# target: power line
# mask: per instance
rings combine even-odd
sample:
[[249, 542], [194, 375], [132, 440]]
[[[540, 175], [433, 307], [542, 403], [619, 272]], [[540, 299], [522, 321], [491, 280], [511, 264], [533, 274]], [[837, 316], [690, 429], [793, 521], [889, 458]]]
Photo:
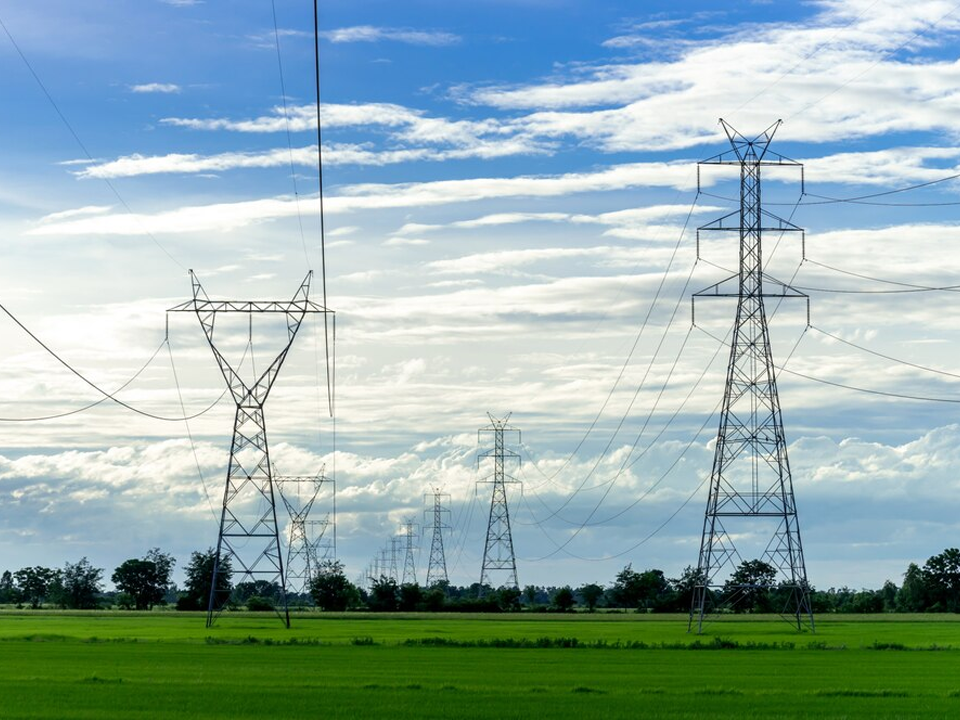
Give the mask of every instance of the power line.
[[[323, 302], [324, 309], [328, 309], [325, 251], [325, 230], [322, 131], [321, 102], [321, 77], [319, 19], [318, 0], [313, 0], [314, 32], [315, 87], [316, 97], [317, 138], [318, 168], [319, 206], [321, 265], [321, 271]], [[324, 314], [326, 373], [329, 413], [333, 415], [334, 410], [331, 372], [329, 332], [327, 314]]]
[[226, 394], [226, 390], [212, 403], [204, 409], [192, 415], [180, 417], [167, 417], [141, 410], [118, 398], [113, 394], [105, 390], [84, 375], [65, 360], [47, 345], [3, 305], [0, 303], [0, 310], [6, 315], [43, 349], [74, 375], [109, 400], [133, 412], [156, 420], [168, 422], [180, 422], [186, 419], [194, 419], [203, 415], [215, 407]]
[[189, 424], [184, 407], [183, 397], [176, 369], [171, 346], [168, 339], [165, 341], [168, 351], [173, 375], [181, 408], [184, 415], [184, 422], [191, 448], [197, 471], [209, 509], [214, 520], [217, 521], [217, 516], [205, 479], [201, 466], [196, 446]]
[[[817, 383], [861, 393], [873, 395], [918, 401], [954, 404], [960, 404], [960, 399], [913, 395], [860, 387], [821, 378], [797, 371], [788, 369], [783, 366], [776, 366], [777, 372], [784, 372]], [[718, 342], [722, 343], [723, 341], [707, 331], [699, 328], [704, 333]]]
[[282, 107], [285, 126], [291, 176], [294, 192], [299, 230], [302, 245], [305, 259], [308, 269], [312, 269], [306, 242], [300, 205], [300, 198], [293, 155], [293, 151], [283, 67], [275, 0], [271, 0], [271, 6], [278, 68], [281, 91]]
[[[0, 25], [21, 59], [58, 116], [88, 160], [94, 163], [94, 158], [54, 99], [1, 18]], [[168, 258], [182, 269], [187, 270], [185, 266], [177, 260], [157, 238], [139, 222], [130, 207], [109, 178], [103, 177], [102, 179], [129, 215], [139, 223], [142, 231]]]
[[[864, 201], [872, 199], [921, 189], [960, 178], [960, 174], [953, 174], [929, 181], [912, 185], [864, 195], [842, 198], [807, 192], [803, 195], [822, 199], [815, 201], [800, 202], [800, 206], [811, 206], [843, 203], [875, 205], [880, 206], [903, 207], [947, 206], [960, 205], [960, 201], [955, 201], [935, 203], [869, 203]], [[702, 190], [700, 194], [708, 197], [738, 203], [738, 199]], [[779, 206], [790, 205], [793, 203], [781, 203], [771, 202], [764, 205]]]
[[803, 57], [794, 65], [782, 74], [774, 81], [763, 88], [750, 98], [737, 107], [734, 112], [741, 110], [772, 88], [824, 48], [828, 46], [842, 32], [848, 29], [858, 21], [875, 6], [881, 1], [875, 0], [871, 5], [857, 15], [848, 23], [840, 28], [824, 42], [819, 44], [811, 51]]
[[[791, 283], [784, 283], [768, 273], [764, 273], [764, 276], [779, 285], [788, 286], [801, 291], [829, 293], [834, 294], [850, 294], [854, 295], [861, 294], [867, 295], [878, 294], [905, 294], [931, 292], [955, 292], [960, 291], [960, 285], [938, 286], [911, 286], [907, 288], [894, 290], [869, 290], [808, 286]], [[726, 272], [732, 272], [731, 270], [712, 261], [701, 258], [701, 261], [719, 270]], [[819, 265], [822, 264], [805, 257], [801, 264], [808, 262], [813, 262]], [[876, 279], [880, 282], [894, 282]]]
[[[101, 397], [100, 399], [82, 407], [60, 413], [43, 416], [39, 416], [20, 418], [14, 418], [0, 417], [0, 422], [39, 422], [62, 418], [81, 413], [91, 409], [107, 401], [108, 397]], [[122, 391], [137, 379], [152, 363], [167, 342], [165, 338], [160, 344], [150, 357], [133, 376], [116, 389], [112, 394], [116, 394]]]
[[951, 291], [955, 288], [960, 288], [960, 286], [928, 286], [881, 278], [839, 268], [807, 257], [805, 261], [838, 273], [870, 281], [923, 291]]
[[[631, 346], [627, 356], [619, 371], [616, 379], [596, 415], [577, 445], [555, 472], [549, 477], [541, 470], [534, 459], [528, 456], [535, 469], [549, 482], [564, 470], [583, 445], [596, 426], [619, 385], [631, 361], [658, 302], [697, 203], [699, 191], [690, 207], [666, 267], [661, 277], [657, 290]], [[631, 409], [633, 402], [629, 406], [622, 416], [613, 435], [610, 439], [597, 465], [611, 446]], [[592, 474], [592, 471], [581, 483], [581, 489]], [[656, 353], [651, 360], [651, 367], [656, 358]], [[691, 270], [691, 276], [696, 266], [695, 262]], [[642, 382], [636, 393], [643, 387]], [[691, 280], [688, 274], [687, 283]], [[663, 342], [662, 338], [658, 351]], [[646, 371], [649, 373], [650, 365]]]
[[880, 54], [876, 61], [861, 72], [842, 83], [816, 100], [808, 104], [787, 118], [789, 120], [805, 112], [838, 92], [842, 89], [864, 76], [885, 59], [891, 55], [897, 52], [919, 37], [926, 31], [935, 28], [938, 24], [956, 11], [960, 4], [958, 3], [951, 7], [951, 9], [931, 23], [925, 28], [916, 32], [901, 44]]
[[950, 372], [933, 368], [897, 358], [871, 349], [857, 344], [843, 338], [811, 324], [811, 328], [824, 335], [851, 347], [887, 360], [906, 366], [928, 372], [960, 379], [960, 374]]

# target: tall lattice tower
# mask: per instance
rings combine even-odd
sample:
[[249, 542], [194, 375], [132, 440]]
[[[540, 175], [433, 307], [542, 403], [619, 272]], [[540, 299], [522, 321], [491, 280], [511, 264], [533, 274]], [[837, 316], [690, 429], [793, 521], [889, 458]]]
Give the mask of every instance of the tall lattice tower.
[[[500, 421], [488, 413], [491, 424], [478, 430], [478, 441], [483, 434], [492, 433], [494, 437], [494, 448], [478, 454], [478, 466], [486, 459], [493, 459], [493, 473], [480, 482], [492, 483], [492, 495], [480, 579], [481, 587], [496, 587], [503, 586], [519, 588], [515, 555], [507, 500], [506, 485], [519, 483], [516, 479], [506, 474], [505, 467], [507, 461], [516, 460], [519, 466], [521, 460], [520, 455], [505, 448], [505, 433], [516, 434], [518, 445], [520, 441], [520, 431], [508, 424], [510, 414]], [[506, 581], [497, 586], [492, 583], [491, 572], [507, 573]]]
[[[307, 313], [331, 312], [308, 299], [312, 271], [307, 274], [291, 301], [211, 301], [191, 269], [193, 299], [173, 308], [169, 311], [195, 313], [236, 405], [235, 419], [207, 615], [207, 627], [211, 626], [231, 598], [216, 592], [226, 558], [232, 568], [234, 584], [263, 580], [279, 587], [278, 614], [289, 628], [285, 575], [278, 528], [273, 474], [267, 441], [264, 413], [265, 402]], [[252, 338], [253, 316], [261, 314], [281, 314], [286, 322], [286, 342], [270, 364], [250, 382], [241, 376], [239, 367], [235, 368], [220, 351], [214, 340], [216, 316], [228, 313], [247, 314]]]
[[332, 486], [332, 481], [321, 471], [313, 476], [276, 476], [275, 483], [290, 519], [286, 561], [286, 576], [288, 593], [297, 596], [301, 602], [309, 596], [311, 582], [321, 562], [330, 558], [326, 554], [322, 555], [319, 551], [329, 525], [329, 516], [320, 521], [308, 520], [323, 490]]
[[444, 506], [444, 499], [449, 499], [449, 495], [444, 493], [439, 489], [435, 489], [431, 495], [433, 499], [433, 507], [425, 510], [425, 514], [430, 512], [431, 516], [430, 524], [424, 528], [433, 530], [426, 582], [427, 588], [439, 584], [445, 584], [449, 582], [446, 565], [443, 541], [443, 530], [451, 528], [445, 521], [445, 517], [449, 517], [450, 510]]
[[[689, 627], [701, 631], [705, 615], [720, 604], [732, 606], [758, 588], [754, 585], [719, 581], [743, 559], [734, 544], [734, 537], [758, 536], [765, 525], [771, 533], [760, 559], [773, 567], [779, 576], [779, 593], [784, 597], [783, 613], [800, 628], [814, 628], [809, 591], [768, 330], [764, 298], [807, 297], [790, 286], [765, 276], [761, 237], [763, 232], [802, 231], [794, 225], [761, 208], [761, 167], [801, 167], [799, 163], [768, 150], [780, 120], [754, 139], [746, 138], [721, 120], [732, 148], [700, 164], [740, 166], [740, 209], [708, 224], [699, 230], [735, 232], [739, 234], [739, 273], [694, 295], [698, 297], [736, 297], [738, 301], [704, 523]], [[778, 287], [775, 293], [764, 292], [764, 279]]]
[[415, 547], [415, 541], [419, 533], [417, 529], [417, 523], [412, 519], [408, 519], [403, 523], [401, 537], [403, 542], [404, 562], [401, 584], [413, 584], [417, 582], [416, 576]]
[[390, 555], [389, 576], [398, 583], [401, 581], [398, 558], [400, 550], [400, 546], [401, 540], [399, 536], [390, 537]]

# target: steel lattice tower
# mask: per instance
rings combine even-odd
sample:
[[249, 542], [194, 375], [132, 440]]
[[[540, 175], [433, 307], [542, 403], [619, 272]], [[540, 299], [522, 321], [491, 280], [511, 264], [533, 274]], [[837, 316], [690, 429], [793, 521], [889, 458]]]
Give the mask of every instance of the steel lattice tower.
[[[222, 559], [229, 559], [238, 583], [262, 580], [279, 585], [281, 605], [276, 609], [287, 627], [289, 623], [285, 577], [278, 529], [273, 475], [266, 433], [264, 405], [306, 314], [330, 312], [308, 299], [312, 271], [308, 272], [291, 301], [211, 301], [191, 269], [193, 299], [173, 308], [169, 312], [190, 312], [196, 314], [214, 356], [236, 404], [235, 418], [207, 616], [207, 627], [211, 626], [231, 598], [216, 594]], [[241, 313], [249, 317], [252, 332], [253, 315], [267, 313], [283, 314], [286, 324], [286, 344], [263, 372], [249, 385], [219, 350], [214, 340], [215, 322], [218, 314]]]
[[508, 576], [506, 582], [500, 586], [519, 588], [506, 491], [507, 484], [519, 483], [516, 479], [506, 474], [505, 465], [508, 460], [521, 461], [520, 455], [505, 448], [504, 433], [516, 433], [519, 444], [521, 431], [508, 425], [509, 414], [501, 421], [488, 414], [491, 424], [478, 430], [478, 440], [483, 433], [494, 433], [494, 448], [478, 454], [478, 466], [485, 458], [493, 458], [493, 474], [483, 481], [492, 484], [492, 494], [480, 579], [481, 587], [495, 587], [491, 581], [491, 571], [505, 571]]
[[443, 506], [443, 499], [450, 497], [436, 488], [432, 494], [433, 500], [433, 508], [425, 511], [432, 514], [431, 524], [424, 528], [433, 530], [426, 582], [427, 588], [441, 583], [445, 584], [449, 583], [446, 565], [442, 530], [451, 528], [444, 520], [444, 515], [449, 516], [450, 511]]
[[[292, 594], [301, 596], [309, 595], [309, 587], [321, 560], [318, 550], [329, 523], [329, 518], [319, 522], [307, 519], [315, 505], [321, 491], [333, 483], [322, 471], [314, 476], [276, 476], [275, 481], [277, 489], [290, 517], [289, 537], [287, 546], [286, 569], [287, 590]], [[307, 493], [301, 493], [299, 488], [303, 486], [311, 486]], [[320, 527], [319, 535], [309, 530]], [[290, 491], [291, 485], [298, 490]]]
[[416, 521], [409, 519], [403, 523], [403, 531], [401, 535], [404, 545], [404, 564], [401, 584], [417, 583], [414, 550], [414, 539], [418, 534], [416, 527]]
[[398, 558], [399, 552], [400, 538], [396, 536], [390, 538], [390, 577], [395, 581], [399, 583], [401, 578], [400, 577]]
[[389, 567], [389, 563], [387, 558], [388, 552], [386, 549], [381, 549], [379, 556], [379, 562], [375, 579], [378, 580], [383, 577], [390, 577]]
[[[761, 204], [761, 167], [769, 166], [802, 168], [800, 164], [767, 149], [781, 121], [749, 140], [721, 120], [732, 149], [705, 161], [700, 165], [734, 165], [740, 168], [740, 209], [700, 228], [704, 230], [730, 231], [739, 233], [739, 273], [695, 295], [699, 297], [736, 297], [738, 301], [704, 523], [689, 627], [701, 632], [704, 616], [718, 605], [717, 592], [724, 590], [723, 605], [732, 606], [755, 586], [722, 584], [718, 580], [721, 571], [731, 571], [742, 559], [726, 526], [741, 525], [736, 519], [767, 519], [765, 524], [775, 528], [761, 558], [777, 570], [785, 602], [782, 611], [800, 628], [814, 628], [809, 592], [768, 328], [764, 298], [807, 297], [790, 286], [765, 276], [761, 237], [763, 232], [801, 231], [796, 226], [765, 211]], [[777, 293], [764, 293], [764, 278], [778, 286]], [[736, 292], [721, 291], [736, 282]], [[760, 526], [753, 524], [750, 531], [757, 533]]]

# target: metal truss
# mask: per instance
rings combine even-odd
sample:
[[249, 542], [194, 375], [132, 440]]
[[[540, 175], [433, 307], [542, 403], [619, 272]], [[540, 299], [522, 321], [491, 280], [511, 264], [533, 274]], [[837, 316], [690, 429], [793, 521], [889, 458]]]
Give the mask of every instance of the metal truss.
[[[515, 460], [520, 463], [522, 458], [515, 452], [505, 449], [504, 433], [516, 433], [518, 445], [520, 441], [520, 431], [508, 424], [510, 414], [501, 420], [495, 418], [488, 413], [491, 424], [478, 430], [478, 442], [483, 433], [492, 433], [494, 437], [494, 448], [478, 454], [478, 467], [484, 459], [493, 459], [493, 473], [481, 482], [492, 484], [492, 495], [480, 578], [481, 590], [485, 587], [519, 587], [506, 490], [507, 484], [518, 484], [519, 481], [505, 473], [505, 465], [508, 460]], [[492, 584], [492, 572], [506, 573], [506, 581], [497, 585]]]
[[403, 541], [404, 553], [404, 563], [401, 584], [413, 584], [417, 582], [416, 573], [416, 567], [414, 551], [415, 546], [414, 541], [419, 534], [415, 520], [410, 519], [403, 522], [403, 530], [400, 537]]
[[433, 499], [433, 507], [424, 511], [431, 514], [431, 523], [423, 529], [433, 529], [426, 581], [427, 588], [439, 584], [445, 584], [449, 582], [445, 558], [443, 539], [443, 530], [450, 529], [450, 525], [444, 521], [444, 517], [450, 517], [450, 510], [443, 505], [445, 497], [448, 502], [450, 496], [436, 488], [431, 495]]
[[[335, 533], [335, 522], [330, 519], [333, 514], [329, 511], [322, 521], [308, 520], [322, 491], [326, 489], [335, 489], [334, 481], [326, 476], [322, 468], [316, 476], [289, 476], [279, 475], [275, 477], [276, 486], [290, 519], [286, 564], [287, 592], [302, 599], [309, 596], [311, 582], [321, 562], [329, 558], [330, 543], [323, 543], [330, 529]], [[301, 491], [304, 486], [308, 488], [306, 492]]]
[[[699, 231], [733, 231], [739, 234], [739, 273], [694, 295], [694, 299], [708, 297], [736, 297], [738, 301], [725, 388], [701, 541], [697, 575], [688, 627], [701, 633], [705, 615], [724, 606], [730, 607], [757, 590], [756, 585], [721, 583], [719, 579], [743, 561], [735, 546], [733, 527], [741, 518], [762, 519], [774, 530], [760, 558], [777, 570], [779, 585], [778, 594], [783, 600], [782, 614], [801, 628], [815, 629], [809, 591], [768, 329], [764, 298], [808, 298], [803, 293], [764, 274], [761, 237], [763, 232], [803, 232], [800, 228], [765, 211], [761, 205], [761, 168], [767, 166], [790, 166], [802, 169], [801, 164], [768, 150], [780, 120], [754, 139], [748, 139], [721, 120], [732, 149], [700, 163], [704, 165], [734, 165], [740, 168], [740, 209], [701, 227]], [[777, 292], [764, 292], [764, 279], [777, 286]], [[735, 293], [723, 288], [736, 282]]]
[[[233, 569], [235, 583], [264, 581], [279, 587], [278, 615], [288, 628], [290, 621], [276, 510], [273, 475], [266, 433], [264, 405], [307, 313], [333, 313], [308, 299], [312, 271], [308, 272], [291, 301], [211, 301], [194, 272], [190, 270], [193, 298], [167, 311], [195, 313], [236, 405], [235, 419], [206, 622], [210, 627], [232, 600], [215, 592], [225, 558]], [[282, 313], [286, 319], [287, 341], [267, 368], [249, 385], [218, 349], [214, 337], [217, 314], [240, 313], [249, 315], [252, 329], [253, 314]]]

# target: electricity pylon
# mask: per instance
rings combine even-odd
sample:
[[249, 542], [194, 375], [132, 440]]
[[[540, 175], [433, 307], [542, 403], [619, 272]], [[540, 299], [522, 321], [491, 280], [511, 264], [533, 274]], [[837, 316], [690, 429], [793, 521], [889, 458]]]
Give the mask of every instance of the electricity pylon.
[[[478, 467], [484, 459], [493, 458], [493, 473], [480, 482], [492, 484], [492, 495], [480, 579], [481, 588], [503, 586], [519, 588], [506, 491], [507, 484], [519, 483], [516, 479], [506, 474], [505, 469], [506, 461], [515, 459], [519, 465], [521, 459], [518, 453], [505, 449], [504, 433], [516, 433], [518, 444], [520, 440], [520, 431], [508, 424], [510, 413], [500, 421], [488, 413], [491, 424], [478, 430], [478, 442], [483, 433], [494, 433], [494, 448], [478, 454]], [[492, 584], [491, 572], [505, 571], [507, 575], [506, 581], [498, 586]]]
[[389, 562], [387, 558], [388, 552], [385, 548], [380, 551], [379, 558], [379, 562], [375, 579], [378, 580], [383, 577], [390, 577]]
[[[738, 303], [707, 503], [689, 625], [701, 632], [705, 614], [720, 605], [730, 606], [761, 588], [747, 581], [719, 583], [719, 572], [733, 570], [743, 559], [733, 543], [737, 532], [728, 531], [740, 518], [763, 519], [776, 527], [760, 559], [775, 568], [779, 577], [779, 592], [785, 600], [781, 612], [801, 629], [806, 625], [814, 630], [813, 617], [771, 348], [764, 298], [807, 298], [803, 293], [764, 274], [761, 237], [763, 232], [803, 232], [800, 228], [764, 210], [761, 204], [761, 167], [800, 167], [802, 183], [802, 165], [767, 149], [781, 121], [749, 140], [721, 120], [732, 149], [700, 163], [704, 165], [734, 165], [740, 168], [740, 209], [700, 228], [706, 231], [726, 231], [739, 233], [739, 273], [698, 293], [694, 297], [737, 297]], [[764, 292], [764, 279], [779, 287], [775, 293]], [[736, 290], [723, 291], [736, 282]], [[753, 525], [750, 530], [756, 535], [759, 526]]]
[[400, 577], [398, 561], [400, 538], [396, 536], [390, 538], [390, 564], [389, 568], [390, 576], [395, 582], [400, 582]]
[[443, 506], [443, 499], [451, 497], [436, 488], [432, 494], [433, 500], [433, 507], [424, 511], [432, 514], [431, 524], [424, 527], [433, 530], [426, 580], [426, 586], [431, 587], [441, 583], [445, 584], [449, 582], [446, 565], [443, 541], [443, 529], [450, 529], [450, 525], [444, 522], [444, 516], [449, 517], [450, 510]]
[[404, 547], [404, 562], [402, 578], [402, 584], [416, 583], [416, 572], [414, 552], [414, 540], [418, 534], [416, 521], [409, 519], [403, 523], [403, 530], [401, 536]]
[[[279, 587], [280, 603], [276, 610], [288, 628], [289, 624], [285, 577], [278, 529], [273, 475], [266, 435], [264, 405], [306, 314], [331, 312], [308, 299], [312, 271], [308, 272], [291, 301], [211, 301], [191, 269], [193, 299], [172, 308], [168, 312], [190, 312], [196, 314], [207, 341], [236, 405], [234, 428], [209, 599], [206, 625], [211, 626], [230, 600], [229, 595], [216, 593], [225, 559], [233, 570], [235, 583], [266, 581]], [[215, 322], [218, 314], [241, 313], [248, 316], [252, 335], [253, 315], [268, 313], [283, 314], [286, 325], [286, 343], [265, 370], [248, 383], [219, 350], [214, 340]]]
[[[320, 561], [318, 547], [329, 521], [307, 521], [322, 490], [333, 482], [321, 470], [316, 476], [276, 476], [275, 482], [290, 519], [289, 537], [287, 549], [286, 570], [287, 589], [290, 593], [301, 597], [309, 595], [311, 582], [319, 566]], [[320, 526], [320, 537], [311, 537], [311, 530]], [[304, 493], [301, 488], [307, 486], [308, 490]]]

